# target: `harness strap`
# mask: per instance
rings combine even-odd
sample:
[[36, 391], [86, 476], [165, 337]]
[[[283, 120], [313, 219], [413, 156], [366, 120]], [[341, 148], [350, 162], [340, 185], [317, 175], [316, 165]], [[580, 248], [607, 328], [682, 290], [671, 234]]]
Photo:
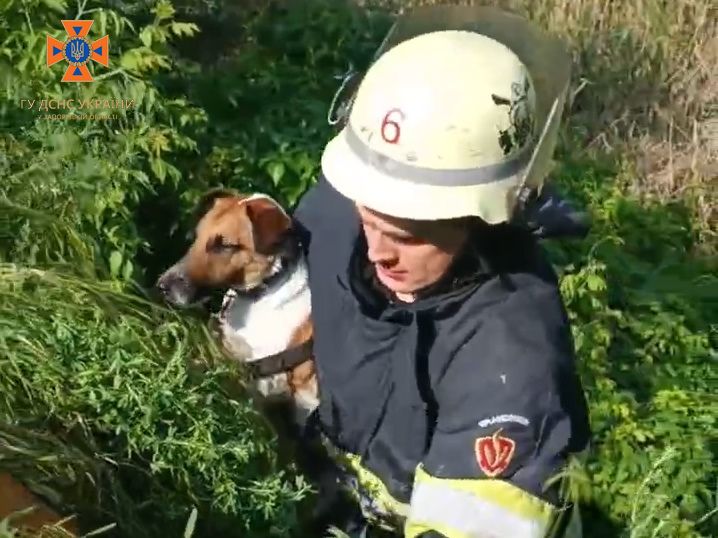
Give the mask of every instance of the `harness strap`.
[[267, 377], [287, 371], [310, 359], [313, 351], [313, 337], [302, 343], [302, 344], [259, 359], [246, 363], [250, 370], [252, 375], [256, 377]]

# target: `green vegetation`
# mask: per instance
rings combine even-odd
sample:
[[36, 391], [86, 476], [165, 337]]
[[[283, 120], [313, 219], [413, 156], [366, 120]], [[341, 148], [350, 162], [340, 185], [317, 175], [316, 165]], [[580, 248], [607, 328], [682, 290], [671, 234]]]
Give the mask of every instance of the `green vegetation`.
[[[115, 2], [48, 0], [3, 0], [0, 9], [0, 470], [9, 470], [67, 514], [76, 513], [86, 531], [108, 526], [100, 535], [146, 537], [189, 536], [296, 537], [308, 488], [293, 467], [279, 458], [276, 441], [241, 389], [241, 375], [221, 360], [201, 313], [176, 313], [157, 305], [146, 292], [158, 273], [183, 252], [194, 200], [204, 189], [222, 186], [269, 192], [290, 207], [317, 176], [319, 152], [331, 134], [325, 115], [341, 74], [368, 61], [391, 22], [385, 11], [348, 8], [338, 1], [244, 2], [197, 0]], [[547, 245], [562, 276], [562, 288], [572, 319], [595, 435], [593, 449], [573, 472], [587, 537], [706, 537], [718, 535], [718, 399], [718, 287], [715, 233], [715, 195], [709, 188], [717, 151], [709, 114], [717, 92], [710, 74], [716, 25], [708, 0], [659, 2], [505, 1], [565, 37], [576, 59], [571, 100], [553, 178], [570, 197], [590, 210], [595, 226], [586, 240]], [[62, 18], [93, 18], [90, 40], [110, 34], [110, 67], [92, 66], [94, 84], [60, 83], [65, 65], [45, 66], [45, 34], [63, 39]], [[100, 121], [41, 118], [72, 110], [38, 110], [40, 100], [133, 100], [134, 107], [110, 110], [118, 119]]]

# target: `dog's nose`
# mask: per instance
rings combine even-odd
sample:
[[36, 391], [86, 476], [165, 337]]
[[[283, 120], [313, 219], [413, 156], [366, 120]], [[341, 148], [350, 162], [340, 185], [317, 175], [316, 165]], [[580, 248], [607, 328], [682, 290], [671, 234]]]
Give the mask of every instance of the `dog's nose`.
[[191, 288], [189, 280], [182, 275], [173, 273], [163, 275], [163, 276], [158, 279], [155, 285], [156, 288], [165, 298], [177, 293], [187, 293]]
[[173, 276], [164, 275], [155, 282], [155, 287], [162, 296], [166, 297], [170, 295], [174, 287], [181, 283], [177, 277]]

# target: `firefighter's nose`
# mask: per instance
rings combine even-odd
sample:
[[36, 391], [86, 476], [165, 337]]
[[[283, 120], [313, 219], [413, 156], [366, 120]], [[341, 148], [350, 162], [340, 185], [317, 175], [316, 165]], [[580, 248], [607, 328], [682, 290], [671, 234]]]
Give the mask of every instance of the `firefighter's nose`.
[[390, 241], [385, 236], [379, 232], [373, 231], [367, 232], [367, 247], [368, 245], [367, 255], [370, 262], [374, 264], [390, 265], [396, 261], [397, 257], [396, 249], [393, 248]]

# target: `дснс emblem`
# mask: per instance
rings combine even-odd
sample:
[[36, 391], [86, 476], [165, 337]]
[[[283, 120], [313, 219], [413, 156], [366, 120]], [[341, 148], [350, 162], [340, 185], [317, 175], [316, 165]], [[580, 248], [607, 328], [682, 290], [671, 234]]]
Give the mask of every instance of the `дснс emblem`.
[[64, 43], [59, 40], [48, 35], [46, 43], [47, 59], [47, 66], [49, 67], [65, 59], [69, 63], [61, 82], [91, 82], [93, 79], [87, 64], [91, 60], [107, 67], [109, 63], [109, 36], [107, 35], [91, 43], [86, 37], [94, 21], [90, 20], [61, 20], [63, 26], [67, 32], [68, 38]]

